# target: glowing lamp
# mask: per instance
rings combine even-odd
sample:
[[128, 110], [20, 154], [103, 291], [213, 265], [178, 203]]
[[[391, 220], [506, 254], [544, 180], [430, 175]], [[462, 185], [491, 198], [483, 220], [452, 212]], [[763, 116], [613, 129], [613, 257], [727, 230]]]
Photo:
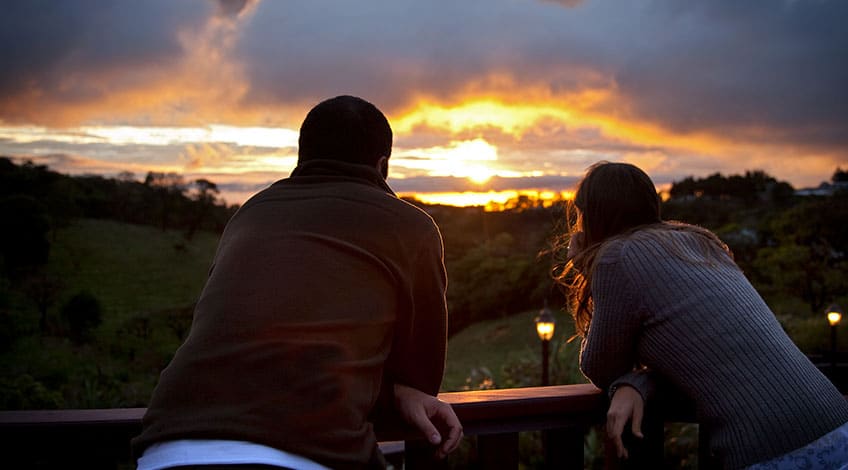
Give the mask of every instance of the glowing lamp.
[[829, 323], [832, 326], [836, 326], [841, 320], [843, 312], [839, 306], [835, 304], [831, 304], [826, 311], [826, 315]]
[[542, 351], [542, 377], [541, 384], [545, 386], [549, 385], [548, 363], [549, 351], [549, 343], [553, 336], [555, 328], [555, 320], [545, 301], [545, 305], [535, 320], [536, 331], [541, 341]]
[[535, 319], [536, 331], [541, 341], [548, 341], [552, 339], [555, 329], [555, 320], [549, 309], [546, 306]]

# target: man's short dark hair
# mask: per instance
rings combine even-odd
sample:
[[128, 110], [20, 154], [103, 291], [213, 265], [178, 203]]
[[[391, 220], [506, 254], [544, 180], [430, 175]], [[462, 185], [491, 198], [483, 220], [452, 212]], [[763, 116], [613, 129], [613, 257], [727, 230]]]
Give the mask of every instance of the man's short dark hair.
[[392, 141], [392, 131], [388, 121], [381, 111], [372, 104], [358, 97], [343, 95], [323, 101], [317, 105], [308, 113], [301, 126], [299, 140], [298, 163], [314, 159], [329, 159], [374, 166], [382, 156], [389, 157], [391, 153]]

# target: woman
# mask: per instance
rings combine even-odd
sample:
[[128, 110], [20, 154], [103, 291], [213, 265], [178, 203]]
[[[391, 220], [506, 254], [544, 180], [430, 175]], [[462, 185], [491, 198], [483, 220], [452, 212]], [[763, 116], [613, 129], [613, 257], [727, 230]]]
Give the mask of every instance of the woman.
[[[558, 281], [569, 286], [577, 332], [583, 337], [580, 369], [598, 387], [609, 391], [612, 400], [606, 426], [622, 457], [627, 455], [620, 436], [625, 422], [631, 421], [637, 437], [644, 403], [669, 384], [694, 404], [700, 425], [709, 432], [710, 453], [726, 468], [840, 468], [848, 463], [848, 401], [788, 338], [770, 310], [733, 261], [730, 251], [713, 233], [695, 226], [661, 221], [659, 200], [654, 185], [646, 173], [631, 164], [601, 162], [591, 167], [580, 184], [575, 197], [576, 217], [568, 251], [569, 261]], [[808, 455], [813, 466], [802, 467]]]

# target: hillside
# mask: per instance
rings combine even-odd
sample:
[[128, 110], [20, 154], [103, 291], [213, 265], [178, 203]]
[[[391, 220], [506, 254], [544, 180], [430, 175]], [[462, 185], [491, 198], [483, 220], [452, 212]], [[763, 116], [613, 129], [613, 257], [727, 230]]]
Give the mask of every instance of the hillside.
[[[53, 233], [49, 260], [39, 287], [7, 292], [4, 311], [4, 334], [12, 340], [0, 358], [3, 379], [0, 385], [0, 404], [5, 408], [28, 407], [54, 407], [141, 406], [145, 404], [160, 369], [167, 363], [188, 329], [192, 305], [202, 288], [217, 242], [217, 234], [199, 233], [189, 245], [185, 243], [181, 233], [143, 226], [93, 219], [80, 219]], [[61, 314], [62, 307], [71, 297], [81, 292], [89, 292], [100, 303], [102, 323], [81, 342], [68, 339], [68, 324]], [[39, 301], [45, 307], [48, 332], [39, 335]]]
[[[12, 295], [10, 301], [17, 339], [0, 357], [3, 375], [1, 395], [6, 408], [144, 406], [161, 368], [165, 366], [187, 331], [192, 306], [202, 287], [217, 243], [217, 235], [205, 232], [198, 234], [190, 244], [185, 242], [181, 232], [103, 220], [81, 219], [55, 232], [45, 275], [57, 282], [57, 291], [47, 309], [50, 331], [43, 336], [38, 334], [38, 308], [34, 301], [22, 294]], [[473, 324], [450, 339], [443, 391], [485, 387], [507, 387], [539, 385], [540, 346], [533, 324], [536, 310]], [[78, 344], [68, 339], [60, 312], [62, 307], [75, 293], [90, 292], [102, 305], [102, 322], [85, 342]], [[552, 380], [563, 383], [571, 377], [581, 380], [574, 366], [577, 342], [566, 344], [562, 341], [573, 332], [565, 312], [559, 311], [557, 332], [553, 341], [552, 352], [561, 344], [563, 350], [552, 359]]]
[[[508, 388], [540, 385], [541, 361], [541, 345], [536, 333], [534, 321], [538, 311], [529, 311], [498, 319], [479, 322], [451, 337], [449, 341], [447, 365], [442, 386], [442, 391], [453, 391], [483, 388]], [[579, 347], [579, 340], [567, 342], [574, 331], [572, 322], [565, 312], [552, 310], [557, 321], [554, 337], [551, 341], [551, 380], [552, 384], [581, 383], [586, 381], [577, 369], [577, 354]]]

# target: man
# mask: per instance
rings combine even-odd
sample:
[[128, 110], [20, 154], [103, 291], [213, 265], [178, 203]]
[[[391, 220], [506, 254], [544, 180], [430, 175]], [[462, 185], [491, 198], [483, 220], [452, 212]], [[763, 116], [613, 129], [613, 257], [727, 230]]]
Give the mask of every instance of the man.
[[287, 468], [381, 468], [385, 462], [377, 447], [373, 426], [383, 416], [399, 416], [422, 432], [442, 456], [457, 447], [462, 429], [451, 407], [435, 398], [442, 378], [446, 346], [446, 278], [440, 233], [429, 215], [396, 197], [386, 183], [393, 133], [384, 115], [375, 106], [357, 97], [341, 96], [321, 102], [307, 114], [300, 131], [298, 164], [289, 178], [280, 180], [247, 201], [231, 219], [222, 235], [209, 277], [197, 305], [190, 334], [160, 378], [143, 421], [143, 433], [132, 442], [141, 469], [214, 464], [232, 468], [242, 464], [261, 464]]

